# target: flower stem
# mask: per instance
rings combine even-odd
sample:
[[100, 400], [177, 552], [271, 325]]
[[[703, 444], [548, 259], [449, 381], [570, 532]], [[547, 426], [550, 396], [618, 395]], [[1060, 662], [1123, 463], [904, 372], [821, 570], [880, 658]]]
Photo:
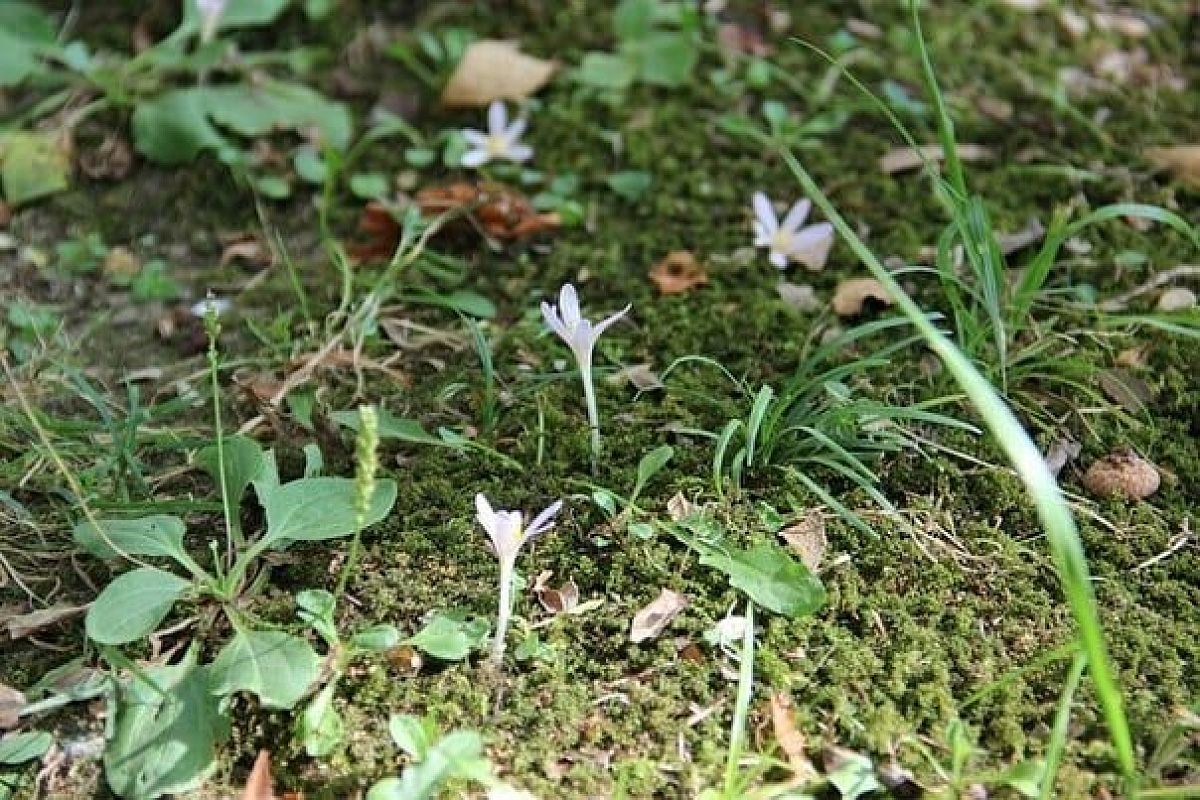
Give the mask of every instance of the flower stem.
[[506, 634], [510, 619], [512, 602], [511, 592], [513, 579], [512, 570], [505, 568], [502, 564], [501, 571], [500, 593], [497, 623], [490, 658], [492, 665], [499, 670], [503, 664], [503, 658], [506, 647]]
[[590, 368], [581, 371], [590, 432], [593, 474], [596, 471], [600, 453], [601, 441], [598, 410], [593, 378]]

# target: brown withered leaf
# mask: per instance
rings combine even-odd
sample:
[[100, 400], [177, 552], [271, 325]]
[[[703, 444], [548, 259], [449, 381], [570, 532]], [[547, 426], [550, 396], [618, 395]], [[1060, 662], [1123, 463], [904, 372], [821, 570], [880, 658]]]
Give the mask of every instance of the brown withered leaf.
[[[944, 151], [940, 145], [926, 145], [919, 148], [903, 147], [893, 149], [880, 158], [879, 165], [882, 172], [888, 175], [914, 170], [922, 167], [926, 161], [939, 162], [944, 159]], [[994, 152], [988, 147], [976, 144], [965, 143], [957, 146], [957, 150], [960, 160], [967, 162], [983, 161], [994, 158]]]
[[1125, 369], [1115, 368], [1101, 373], [1099, 377], [1099, 382], [1105, 395], [1131, 413], [1140, 414], [1146, 412], [1146, 403], [1153, 401], [1154, 397], [1154, 391], [1147, 382]]
[[79, 167], [84, 174], [93, 179], [100, 180], [121, 180], [127, 176], [133, 163], [133, 156], [129, 143], [119, 136], [110, 134], [96, 147], [83, 150], [78, 156]]
[[142, 262], [129, 248], [122, 246], [114, 246], [106, 254], [103, 265], [103, 273], [107, 278], [122, 284], [127, 283], [137, 276], [142, 267]]
[[500, 240], [518, 240], [546, 230], [557, 229], [561, 223], [557, 213], [539, 213], [524, 195], [500, 183], [459, 181], [446, 185], [427, 187], [416, 194], [415, 199], [423, 214], [431, 216], [451, 211], [462, 211], [483, 229], [487, 235]]
[[240, 233], [227, 239], [219, 263], [223, 268], [235, 262], [253, 270], [259, 270], [267, 268], [273, 264], [275, 259], [274, 252], [259, 235], [252, 233]]
[[638, 643], [658, 637], [670, 623], [689, 603], [686, 597], [669, 589], [663, 588], [658, 596], [635, 615], [632, 621], [630, 635], [631, 642]]
[[276, 800], [270, 768], [270, 752], [264, 749], [259, 751], [258, 755], [240, 797], [240, 800]]
[[544, 570], [536, 577], [532, 590], [543, 609], [554, 615], [570, 612], [577, 607], [579, 600], [579, 588], [572, 578], [558, 588], [549, 586], [549, 581], [553, 574], [551, 570]]
[[652, 268], [649, 274], [661, 294], [665, 295], [682, 293], [708, 283], [708, 275], [704, 268], [690, 251], [674, 251], [669, 253]]
[[670, 519], [675, 522], [681, 521], [696, 511], [696, 506], [681, 492], [677, 492], [667, 503], [667, 509]]
[[0, 682], [0, 732], [14, 728], [19, 723], [21, 710], [26, 706], [26, 699], [23, 693]]
[[881, 308], [893, 305], [891, 297], [880, 283], [872, 278], [849, 279], [838, 284], [832, 302], [834, 313], [841, 317], [855, 317], [872, 308]]
[[1173, 287], [1163, 292], [1159, 297], [1156, 303], [1157, 310], [1169, 313], [1193, 309], [1197, 306], [1197, 295], [1192, 290], [1185, 287]]
[[621, 385], [627, 382], [639, 391], [650, 391], [665, 388], [661, 379], [649, 363], [644, 363], [627, 366], [615, 372], [607, 378], [607, 382], [613, 385]]
[[807, 755], [806, 750], [807, 743], [804, 736], [795, 725], [792, 710], [791, 697], [782, 691], [771, 695], [770, 702], [772, 725], [775, 738], [793, 773], [788, 785], [799, 786], [811, 781], [817, 774], [817, 770]]
[[442, 92], [441, 103], [447, 107], [485, 107], [495, 100], [521, 101], [535, 93], [547, 83], [559, 67], [558, 62], [536, 58], [521, 52], [516, 42], [497, 40], [479, 40], [469, 45]]
[[386, 659], [391, 666], [404, 677], [414, 677], [419, 674], [423, 666], [423, 658], [420, 652], [411, 646], [402, 644], [391, 649], [386, 652]]
[[779, 531], [778, 535], [785, 541], [790, 549], [797, 554], [808, 569], [812, 572], [817, 572], [828, 545], [824, 518], [819, 510], [812, 509], [800, 521]]
[[83, 613], [87, 609], [87, 605], [79, 606], [59, 603], [47, 608], [20, 614], [10, 614], [0, 618], [0, 630], [5, 630], [11, 639], [20, 639]]
[[1145, 150], [1144, 154], [1147, 160], [1158, 169], [1169, 171], [1182, 182], [1194, 188], [1200, 188], [1200, 144], [1152, 147]]

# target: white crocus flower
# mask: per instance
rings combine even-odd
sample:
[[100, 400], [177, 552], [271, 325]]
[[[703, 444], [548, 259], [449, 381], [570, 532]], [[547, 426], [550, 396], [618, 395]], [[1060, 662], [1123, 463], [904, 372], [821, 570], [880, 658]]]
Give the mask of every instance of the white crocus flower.
[[511, 593], [516, 560], [522, 546], [552, 528], [555, 524], [554, 518], [563, 505], [561, 500], [556, 502], [536, 516], [529, 525], [525, 527], [522, 513], [518, 511], [494, 510], [483, 493], [476, 493], [475, 500], [478, 521], [488, 535], [500, 565], [500, 596], [496, 631], [490, 658], [496, 667], [501, 667], [505, 646], [505, 639], [511, 613], [512, 600]]
[[494, 160], [507, 160], [515, 162], [525, 162], [533, 156], [533, 148], [520, 142], [520, 138], [527, 128], [527, 121], [523, 118], [519, 118], [509, 123], [506, 106], [502, 101], [495, 100], [488, 107], [488, 129], [487, 133], [474, 129], [465, 129], [461, 131], [463, 137], [472, 147], [463, 155], [460, 164], [465, 167], [476, 168]]
[[594, 345], [604, 331], [628, 313], [630, 305], [618, 312], [594, 324], [582, 315], [576, 290], [569, 282], [560, 289], [558, 306], [543, 301], [541, 305], [542, 314], [547, 324], [572, 350], [581, 374], [591, 433], [593, 462], [598, 458], [600, 445], [599, 420], [592, 371]]
[[783, 270], [790, 260], [803, 264], [811, 270], [823, 269], [834, 240], [833, 226], [827, 222], [806, 226], [802, 226], [811, 209], [811, 202], [806, 199], [799, 200], [791, 207], [781, 224], [769, 199], [763, 192], [756, 192], [753, 196], [755, 247], [769, 248], [771, 264]]
[[205, 43], [212, 41], [217, 32], [220, 19], [224, 12], [227, 4], [227, 0], [194, 0], [201, 19], [201, 29], [200, 33], [201, 41]]

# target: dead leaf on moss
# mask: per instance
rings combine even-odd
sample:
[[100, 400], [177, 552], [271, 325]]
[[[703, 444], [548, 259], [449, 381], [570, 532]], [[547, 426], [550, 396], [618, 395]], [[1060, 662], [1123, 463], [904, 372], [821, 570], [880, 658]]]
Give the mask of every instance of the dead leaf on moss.
[[[940, 145], [926, 145], [919, 148], [903, 147], [893, 149], [880, 158], [879, 165], [882, 172], [889, 175], [920, 169], [926, 161], [939, 162], [944, 159], [944, 151]], [[957, 145], [958, 156], [962, 162], [973, 162], [993, 159], [995, 154], [990, 148], [976, 144], [966, 143]]]
[[551, 570], [544, 570], [536, 577], [532, 590], [543, 609], [554, 615], [569, 613], [577, 607], [579, 602], [579, 588], [573, 579], [569, 579], [566, 583], [557, 588], [549, 586], [549, 581], [553, 574]]
[[882, 308], [892, 305], [892, 299], [882, 285], [874, 278], [862, 278], [843, 281], [836, 288], [832, 302], [834, 313], [841, 317], [855, 317], [872, 308]]
[[26, 699], [23, 693], [0, 682], [0, 732], [16, 727], [20, 719], [20, 713], [26, 705]]
[[806, 750], [807, 743], [804, 736], [795, 725], [791, 697], [785, 693], [779, 692], [772, 695], [770, 699], [770, 709], [774, 736], [793, 773], [789, 785], [798, 786], [810, 782], [817, 774], [817, 770], [807, 755]]
[[650, 277], [663, 295], [683, 293], [708, 282], [708, 276], [704, 268], [690, 251], [673, 251], [657, 263], [651, 270]]
[[521, 53], [516, 42], [497, 40], [480, 40], [469, 45], [442, 92], [441, 103], [447, 107], [483, 107], [495, 100], [521, 101], [535, 93], [547, 83], [559, 67], [558, 62], [540, 59]]
[[686, 597], [665, 587], [656, 598], [636, 614], [632, 621], [630, 635], [631, 642], [638, 643], [658, 637], [670, 623], [689, 603]]
[[270, 768], [270, 753], [265, 749], [259, 751], [257, 758], [249, 775], [243, 791], [240, 796], [240, 800], [276, 800]]
[[1154, 400], [1154, 391], [1147, 382], [1125, 369], [1116, 368], [1100, 373], [1099, 382], [1104, 394], [1131, 414], [1143, 414], [1146, 410], [1146, 404]]
[[491, 182], [476, 183], [461, 181], [446, 185], [429, 187], [417, 192], [415, 199], [422, 212], [427, 215], [441, 214], [450, 211], [462, 211], [480, 226], [487, 235], [502, 240], [518, 240], [546, 230], [557, 229], [561, 223], [557, 213], [539, 213], [522, 193], [502, 184]]
[[90, 178], [98, 180], [121, 180], [129, 174], [133, 161], [132, 151], [128, 143], [122, 137], [110, 134], [96, 147], [83, 150], [78, 157], [78, 163], [82, 172]]
[[681, 492], [677, 492], [667, 503], [667, 509], [670, 519], [675, 522], [679, 522], [692, 514], [696, 511], [696, 506]]
[[1192, 290], [1185, 287], [1175, 287], [1164, 291], [1159, 297], [1155, 307], [1160, 311], [1167, 312], [1175, 312], [1193, 309], [1197, 306], [1197, 296]]
[[1068, 438], [1062, 438], [1053, 442], [1044, 457], [1045, 464], [1053, 476], [1057, 477], [1064, 467], [1078, 457], [1082, 449], [1081, 444]]
[[49, 607], [21, 614], [10, 614], [0, 617], [0, 630], [6, 631], [12, 640], [20, 639], [74, 617], [86, 611], [87, 605], [77, 606], [60, 603]]
[[259, 235], [252, 233], [235, 234], [227, 240], [220, 259], [220, 266], [225, 267], [235, 262], [253, 270], [261, 270], [270, 267], [274, 262], [274, 252]]
[[812, 509], [800, 521], [779, 531], [778, 535], [785, 541], [790, 549], [797, 554], [808, 569], [814, 573], [818, 571], [828, 545], [824, 517], [819, 510]]
[[142, 267], [141, 261], [125, 246], [115, 246], [110, 249], [105, 257], [103, 265], [103, 272], [106, 277], [120, 283], [127, 283], [137, 276]]
[[644, 363], [631, 365], [623, 368], [609, 376], [607, 380], [610, 384], [619, 386], [627, 382], [639, 391], [651, 391], [665, 388], [658, 374], [653, 371], [651, 364]]

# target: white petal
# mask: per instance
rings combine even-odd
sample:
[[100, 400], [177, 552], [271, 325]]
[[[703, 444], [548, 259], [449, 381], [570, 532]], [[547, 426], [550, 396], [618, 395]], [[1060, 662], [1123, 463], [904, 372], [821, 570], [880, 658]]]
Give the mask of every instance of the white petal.
[[799, 230], [811, 210], [811, 202], [807, 198], [803, 198], [795, 203], [789, 211], [781, 226], [785, 230], [793, 233]]
[[787, 258], [785, 254], [778, 251], [772, 250], [769, 257], [770, 263], [779, 269], [785, 269], [787, 265]]
[[631, 309], [631, 305], [627, 305], [624, 309], [614, 314], [595, 324], [593, 334], [593, 341], [598, 338], [606, 329], [626, 315]]
[[778, 229], [779, 225], [776, 213], [770, 201], [764, 193], [760, 192], [755, 192], [752, 199], [752, 203], [756, 219], [762, 225], [764, 229], [772, 233]]
[[477, 520], [488, 535], [492, 542], [495, 549], [499, 552], [497, 516], [486, 497], [481, 493], [475, 494], [475, 502], [477, 514]]
[[490, 154], [487, 149], [480, 148], [469, 150], [464, 153], [460, 161], [460, 165], [464, 167], [473, 168], [481, 166], [490, 160]]
[[757, 247], [767, 246], [773, 234], [756, 218], [753, 222], [753, 228], [755, 240], [754, 245]]
[[481, 131], [474, 129], [462, 129], [460, 132], [463, 138], [475, 148], [486, 148], [487, 144], [487, 135]]
[[541, 304], [541, 310], [545, 321], [550, 328], [561, 338], [570, 345], [570, 334], [560, 317], [556, 307], [547, 302], [543, 301]]
[[554, 527], [555, 522], [554, 518], [562, 508], [563, 502], [559, 500], [544, 510], [538, 515], [533, 520], [526, 529], [525, 535], [527, 539], [531, 539]]
[[488, 130], [491, 135], [503, 135], [507, 126], [507, 111], [504, 103], [499, 100], [495, 100], [489, 105], [488, 112]]
[[565, 326], [569, 329], [575, 329], [582, 317], [576, 289], [572, 284], [567, 283], [560, 289], [559, 306]]
[[506, 150], [505, 155], [509, 160], [516, 162], [523, 162], [529, 160], [533, 155], [533, 148], [527, 145], [516, 143], [518, 144], [510, 144]]
[[505, 138], [511, 143], [517, 143], [527, 128], [528, 122], [524, 117], [515, 120], [509, 124], [504, 132]]
[[804, 265], [811, 270], [819, 270], [824, 267], [835, 239], [832, 223], [825, 222], [806, 227], [798, 232], [792, 239], [789, 255], [794, 260]]

